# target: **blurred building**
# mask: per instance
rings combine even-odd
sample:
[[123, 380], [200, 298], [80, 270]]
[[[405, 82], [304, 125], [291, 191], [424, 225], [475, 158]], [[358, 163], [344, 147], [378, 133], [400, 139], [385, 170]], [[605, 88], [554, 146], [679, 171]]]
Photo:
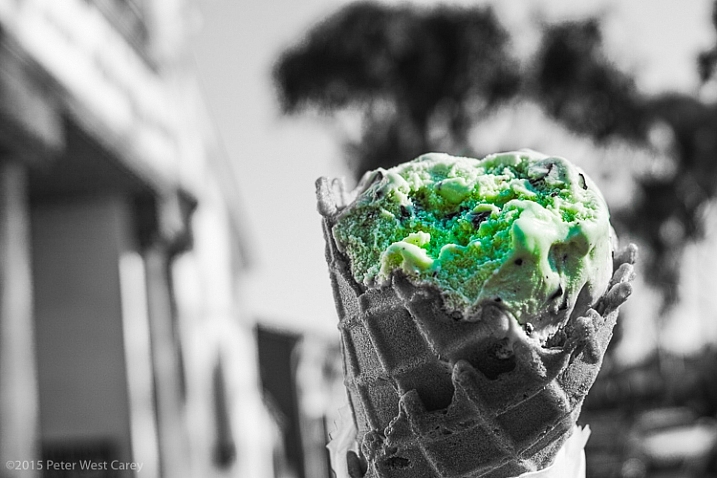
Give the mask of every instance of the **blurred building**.
[[279, 429], [262, 401], [254, 326], [241, 309], [240, 280], [248, 262], [233, 169], [214, 139], [188, 63], [182, 53], [191, 11], [184, 0], [0, 0], [0, 401], [0, 477], [79, 476], [81, 462], [97, 464], [92, 476], [192, 477], [235, 476], [258, 478], [273, 476], [272, 453], [279, 444]]
[[306, 334], [302, 335], [259, 325], [257, 332], [262, 386], [266, 401], [279, 426], [281, 445], [276, 449], [275, 458], [276, 478], [334, 478], [326, 445], [330, 439], [331, 433], [336, 431], [339, 418], [339, 406], [348, 404], [343, 384], [342, 363], [338, 342]]

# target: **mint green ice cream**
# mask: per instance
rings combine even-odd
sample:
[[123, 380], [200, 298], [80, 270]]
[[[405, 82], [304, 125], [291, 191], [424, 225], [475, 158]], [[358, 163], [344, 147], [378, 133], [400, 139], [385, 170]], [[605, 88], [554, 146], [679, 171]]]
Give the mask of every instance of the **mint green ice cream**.
[[475, 320], [486, 303], [499, 304], [521, 324], [550, 333], [568, 318], [577, 305], [582, 313], [605, 291], [612, 273], [611, 229], [607, 206], [597, 187], [581, 170], [564, 159], [524, 150], [490, 155], [480, 160], [431, 152], [388, 170], [380, 169], [366, 175], [359, 186], [357, 198], [340, 215], [333, 230], [337, 244], [349, 259], [355, 280], [369, 287], [379, 287], [388, 281], [394, 271], [402, 271], [416, 285], [436, 286], [442, 293], [447, 308], [460, 312], [467, 320]]

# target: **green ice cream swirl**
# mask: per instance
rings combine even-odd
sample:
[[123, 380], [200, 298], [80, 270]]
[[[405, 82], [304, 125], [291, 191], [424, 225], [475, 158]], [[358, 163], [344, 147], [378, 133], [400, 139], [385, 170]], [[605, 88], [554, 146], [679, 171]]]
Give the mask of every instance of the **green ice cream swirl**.
[[581, 170], [562, 158], [550, 157], [528, 150], [490, 155], [481, 160], [431, 153], [388, 170], [380, 169], [364, 176], [357, 199], [341, 213], [332, 232], [338, 245], [349, 258], [355, 280], [370, 287], [379, 287], [389, 279], [393, 271], [402, 270], [415, 284], [431, 284], [441, 289], [447, 306], [468, 314], [488, 301], [502, 304], [521, 324], [538, 321], [547, 314], [568, 313], [575, 305], [581, 291], [585, 289], [583, 297], [595, 298], [604, 292], [612, 271], [609, 215], [604, 199], [595, 185]]

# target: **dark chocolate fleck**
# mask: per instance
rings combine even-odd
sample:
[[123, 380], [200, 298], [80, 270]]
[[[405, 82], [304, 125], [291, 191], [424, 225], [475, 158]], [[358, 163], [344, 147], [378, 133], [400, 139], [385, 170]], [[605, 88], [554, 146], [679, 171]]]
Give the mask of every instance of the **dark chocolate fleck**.
[[490, 212], [488, 211], [482, 211], [484, 212], [471, 213], [470, 216], [469, 215], [472, 225], [476, 228], [478, 228], [482, 222], [490, 216]]
[[582, 173], [579, 173], [580, 183], [580, 187], [581, 185], [582, 189], [587, 190], [588, 188], [585, 177]]
[[553, 168], [555, 164], [554, 163], [550, 163], [549, 162], [548, 167], [546, 174], [540, 177], [536, 178], [532, 178], [528, 180], [531, 185], [533, 186], [537, 186], [540, 182], [544, 182], [545, 178], [546, 177], [551, 173]]
[[559, 298], [563, 293], [563, 289], [561, 285], [558, 285], [558, 287], [550, 297], [549, 300], [553, 300]]

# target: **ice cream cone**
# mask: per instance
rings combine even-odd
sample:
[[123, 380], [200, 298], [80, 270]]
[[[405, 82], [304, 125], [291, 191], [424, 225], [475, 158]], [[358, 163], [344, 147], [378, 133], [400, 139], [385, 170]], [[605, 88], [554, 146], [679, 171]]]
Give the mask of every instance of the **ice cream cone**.
[[358, 453], [348, 452], [348, 469], [352, 478], [507, 478], [549, 467], [573, 432], [584, 399], [596, 377], [615, 324], [618, 306], [630, 295], [634, 246], [617, 259], [614, 277], [605, 295], [589, 310], [573, 314], [561, 331], [544, 346], [529, 339], [499, 307], [485, 307], [481, 321], [465, 321], [446, 310], [439, 290], [410, 282], [399, 270], [393, 273], [390, 283], [372, 289], [354, 281], [347, 257], [340, 251], [331, 232], [337, 216], [348, 201], [340, 187], [323, 178], [316, 184], [327, 247], [327, 258], [339, 319], [346, 386], [355, 426]]

